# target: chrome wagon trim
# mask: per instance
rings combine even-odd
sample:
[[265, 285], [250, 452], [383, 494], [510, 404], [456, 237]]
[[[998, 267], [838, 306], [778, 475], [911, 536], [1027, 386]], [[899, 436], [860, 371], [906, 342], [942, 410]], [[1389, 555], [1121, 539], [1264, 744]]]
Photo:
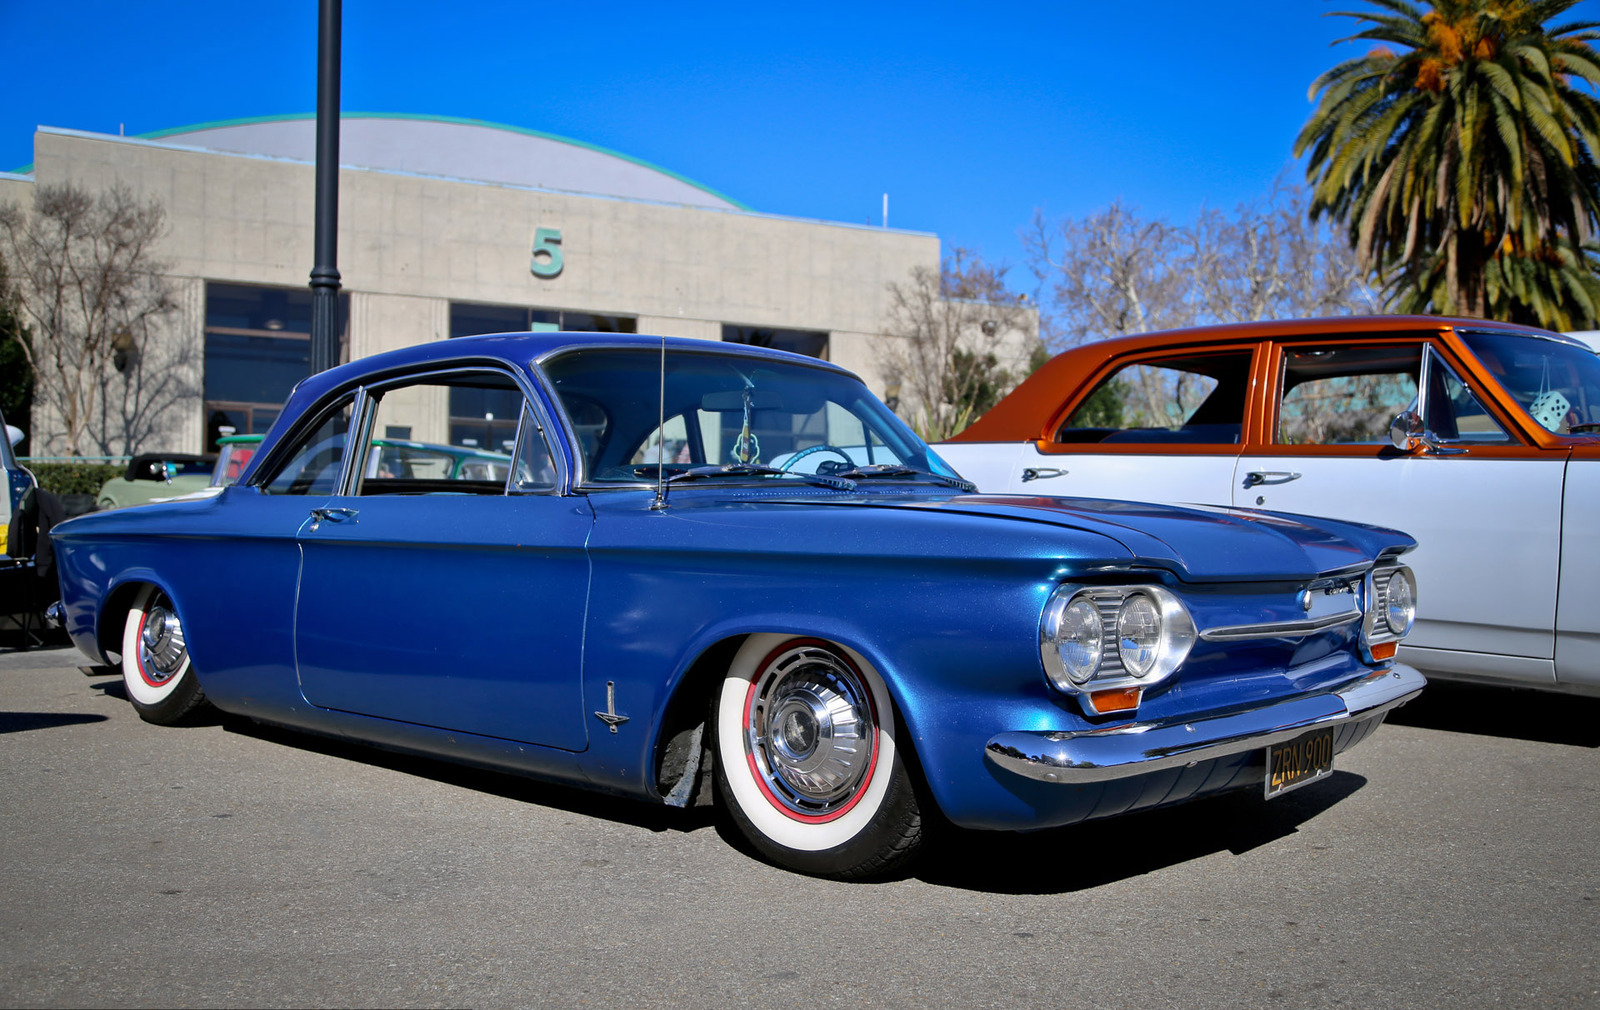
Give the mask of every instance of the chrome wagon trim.
[[996, 734], [985, 746], [985, 755], [1001, 769], [1038, 781], [1061, 784], [1096, 783], [1196, 764], [1284, 742], [1312, 728], [1375, 719], [1417, 696], [1427, 681], [1409, 665], [1397, 664], [1328, 692], [1292, 698], [1258, 708], [1211, 718], [1122, 725], [1079, 731], [1009, 731]]

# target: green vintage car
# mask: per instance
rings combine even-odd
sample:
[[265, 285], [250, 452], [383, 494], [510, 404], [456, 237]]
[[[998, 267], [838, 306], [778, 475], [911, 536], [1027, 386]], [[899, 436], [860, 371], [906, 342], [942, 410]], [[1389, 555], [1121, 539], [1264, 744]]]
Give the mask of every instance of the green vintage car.
[[[101, 489], [97, 504], [103, 509], [183, 498], [208, 497], [239, 480], [264, 438], [263, 433], [219, 437], [217, 455], [167, 454], [142, 454], [133, 458], [124, 477], [108, 481]], [[508, 455], [459, 446], [432, 444], [393, 439], [373, 439], [366, 466], [371, 476], [504, 481], [511, 459]]]
[[[509, 473], [511, 456], [468, 447], [428, 443], [388, 438], [372, 439], [365, 466], [366, 475], [417, 479], [480, 480], [504, 481]], [[218, 439], [219, 453], [210, 481], [210, 489], [219, 489], [235, 483], [245, 470], [264, 438], [262, 434], [228, 436]]]
[[212, 482], [217, 456], [176, 453], [147, 453], [134, 456], [130, 461], [125, 476], [107, 481], [99, 491], [96, 504], [99, 509], [116, 508], [167, 500], [207, 488]]

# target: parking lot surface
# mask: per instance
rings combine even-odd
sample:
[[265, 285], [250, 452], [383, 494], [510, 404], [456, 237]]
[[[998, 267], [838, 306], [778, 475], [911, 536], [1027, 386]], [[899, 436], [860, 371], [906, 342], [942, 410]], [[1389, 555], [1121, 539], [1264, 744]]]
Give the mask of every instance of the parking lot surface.
[[945, 831], [908, 876], [879, 884], [844, 884], [806, 878], [765, 865], [737, 846], [709, 810], [676, 812], [222, 718], [177, 730], [143, 724], [124, 700], [119, 678], [85, 676], [76, 650], [0, 651], [0, 1002], [6, 1005], [225, 1006], [850, 1006], [1073, 1007], [1600, 1006], [1600, 700], [1437, 684], [1336, 765], [1335, 775], [1268, 803], [1247, 794], [1031, 836]]

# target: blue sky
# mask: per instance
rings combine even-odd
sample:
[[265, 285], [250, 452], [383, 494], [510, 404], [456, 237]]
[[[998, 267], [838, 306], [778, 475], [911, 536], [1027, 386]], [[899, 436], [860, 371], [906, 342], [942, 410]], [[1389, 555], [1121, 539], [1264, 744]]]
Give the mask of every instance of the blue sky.
[[[1052, 217], [1087, 215], [1119, 199], [1152, 215], [1187, 221], [1203, 205], [1226, 207], [1260, 196], [1291, 160], [1293, 138], [1310, 110], [1306, 88], [1321, 71], [1359, 50], [1329, 46], [1355, 24], [1329, 12], [1361, 6], [1359, 0], [1068, 2], [735, 4], [439, 2], [344, 0], [344, 109], [470, 117], [562, 135], [657, 163], [767, 213], [877, 224], [888, 192], [891, 226], [927, 231], [1011, 265], [1014, 287], [1031, 289], [1018, 232], [1039, 208]], [[6, 44], [9, 84], [0, 103], [0, 170], [30, 163], [34, 125], [137, 134], [210, 121], [315, 110], [316, 2], [0, 0], [0, 37]], [[1600, 19], [1600, 0], [1586, 0], [1561, 20]]]

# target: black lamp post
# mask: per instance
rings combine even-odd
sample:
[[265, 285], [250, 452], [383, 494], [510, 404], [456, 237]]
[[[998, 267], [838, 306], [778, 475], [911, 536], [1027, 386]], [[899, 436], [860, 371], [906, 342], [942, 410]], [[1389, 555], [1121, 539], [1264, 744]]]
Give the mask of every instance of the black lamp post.
[[341, 282], [337, 261], [340, 83], [340, 54], [341, 0], [319, 0], [318, 83], [316, 130], [314, 263], [310, 276], [312, 303], [310, 349], [310, 371], [316, 373], [337, 365], [338, 305]]

